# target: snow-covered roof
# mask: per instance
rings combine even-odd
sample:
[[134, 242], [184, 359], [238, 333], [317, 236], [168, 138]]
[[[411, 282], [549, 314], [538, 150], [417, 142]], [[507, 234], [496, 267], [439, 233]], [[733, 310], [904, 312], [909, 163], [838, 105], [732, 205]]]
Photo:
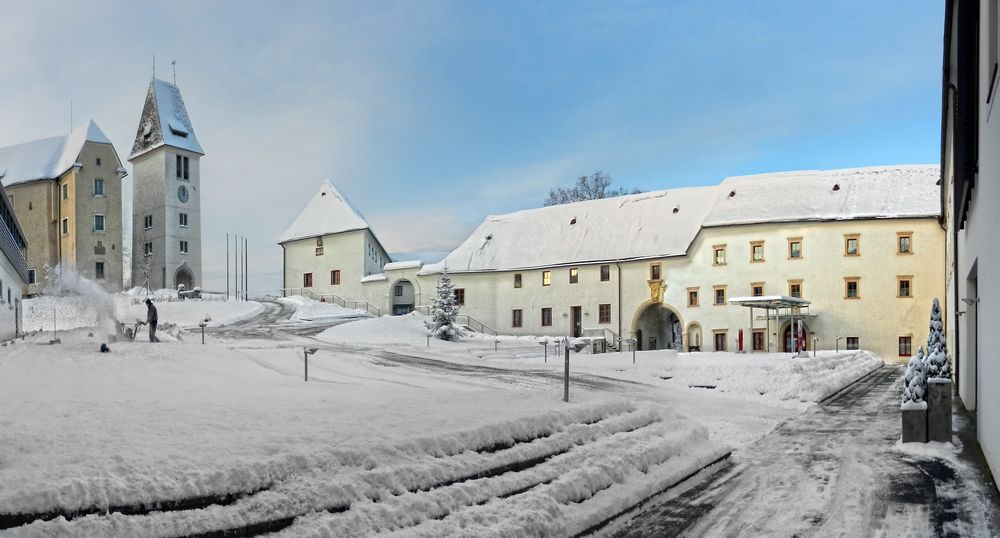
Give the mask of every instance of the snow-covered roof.
[[810, 301], [800, 298], [781, 295], [769, 295], [765, 296], [751, 296], [731, 297], [728, 302], [735, 305], [768, 308], [800, 306], [806, 306], [811, 304]]
[[422, 262], [419, 260], [410, 260], [408, 261], [392, 262], [384, 264], [383, 270], [387, 271], [409, 269], [414, 269], [422, 267]]
[[193, 128], [180, 92], [179, 88], [173, 84], [154, 78], [150, 82], [134, 145], [129, 160], [158, 147], [165, 145], [193, 152], [199, 154], [204, 154]]
[[279, 238], [279, 244], [295, 240], [369, 228], [368, 223], [362, 215], [330, 181], [324, 181], [317, 192], [292, 224]]
[[361, 283], [381, 281], [386, 281], [387, 279], [386, 275], [382, 273], [377, 273], [379, 274], [374, 274], [365, 276], [360, 279]]
[[88, 120], [66, 135], [46, 138], [7, 147], [0, 148], [0, 173], [4, 187], [32, 181], [57, 178], [75, 166], [79, 166], [78, 159], [86, 142], [112, 145], [110, 141], [93, 120]]
[[719, 185], [675, 189], [553, 206], [488, 217], [467, 239], [438, 264], [424, 265], [420, 274], [439, 273], [442, 269], [459, 272], [528, 269], [541, 267], [684, 255], [702, 227], [775, 222], [885, 218], [933, 217], [940, 214], [938, 167], [929, 165], [907, 165], [822, 171], [803, 171], [727, 178]]
[[438, 272], [443, 268], [455, 272], [521, 269], [578, 263], [683, 255], [698, 233], [700, 226], [716, 197], [716, 187], [675, 189], [553, 206], [488, 217], [463, 243], [438, 264], [425, 265], [421, 273], [428, 274]]
[[940, 177], [937, 165], [907, 165], [819, 171], [815, 170], [730, 177], [721, 183], [717, 202], [703, 223], [705, 227], [713, 226], [788, 221], [842, 220], [876, 218], [934, 217], [940, 214], [940, 187], [936, 184]]

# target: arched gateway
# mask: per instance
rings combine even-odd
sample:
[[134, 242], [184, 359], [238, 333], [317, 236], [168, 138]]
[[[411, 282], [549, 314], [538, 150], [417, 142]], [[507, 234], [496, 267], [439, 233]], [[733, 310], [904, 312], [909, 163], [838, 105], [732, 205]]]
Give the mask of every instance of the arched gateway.
[[637, 342], [637, 350], [673, 349], [681, 351], [683, 346], [682, 325], [679, 315], [671, 308], [661, 303], [651, 303], [639, 309], [633, 324], [633, 328]]

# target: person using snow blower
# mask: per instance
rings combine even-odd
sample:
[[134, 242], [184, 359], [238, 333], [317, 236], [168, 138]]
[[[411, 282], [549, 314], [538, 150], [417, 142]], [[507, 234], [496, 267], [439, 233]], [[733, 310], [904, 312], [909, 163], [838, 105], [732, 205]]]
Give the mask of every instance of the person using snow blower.
[[147, 298], [145, 301], [148, 309], [147, 316], [147, 323], [149, 327], [149, 336], [150, 342], [159, 342], [159, 339], [155, 335], [158, 322], [157, 310], [151, 300]]

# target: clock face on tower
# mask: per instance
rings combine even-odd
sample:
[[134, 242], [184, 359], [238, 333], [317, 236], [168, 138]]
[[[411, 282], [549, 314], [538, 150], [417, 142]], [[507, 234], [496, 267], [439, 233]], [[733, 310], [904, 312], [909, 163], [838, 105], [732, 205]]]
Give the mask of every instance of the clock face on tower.
[[189, 193], [187, 187], [181, 184], [178, 189], [177, 193], [179, 201], [182, 203], [186, 203], [189, 198]]

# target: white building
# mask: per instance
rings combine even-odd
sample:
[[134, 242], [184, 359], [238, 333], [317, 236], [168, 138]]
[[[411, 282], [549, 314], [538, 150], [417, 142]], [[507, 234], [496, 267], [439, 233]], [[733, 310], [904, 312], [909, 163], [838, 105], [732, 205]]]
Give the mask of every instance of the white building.
[[993, 389], [1000, 383], [1000, 365], [991, 349], [990, 335], [1000, 333], [1000, 279], [991, 277], [1000, 271], [1000, 246], [996, 233], [1000, 225], [1000, 107], [994, 105], [1000, 97], [998, 67], [1000, 60], [1000, 1], [947, 0], [945, 13], [944, 74], [942, 93], [942, 207], [948, 242], [947, 274], [948, 298], [956, 307], [947, 319], [948, 346], [953, 357], [958, 393], [965, 407], [975, 412], [978, 440], [995, 477], [1000, 473], [1000, 393]]
[[[299, 242], [300, 251], [290, 255], [289, 238], [323, 235], [323, 247], [329, 245], [331, 230], [364, 229], [364, 237], [375, 237], [363, 219], [341, 227], [313, 226], [305, 212], [284, 238], [286, 287], [299, 289], [309, 280], [317, 294], [331, 291], [314, 276], [356, 261], [355, 282], [342, 275], [338, 296], [376, 305], [381, 313], [401, 313], [430, 304], [439, 273], [446, 269], [452, 276], [463, 312], [477, 329], [480, 323], [500, 333], [561, 335], [604, 334], [611, 342], [634, 337], [640, 349], [735, 350], [742, 330], [745, 350], [790, 350], [795, 347], [789, 311], [778, 321], [729, 302], [738, 297], [790, 296], [810, 301], [811, 307], [794, 312], [804, 322], [808, 349], [817, 337], [820, 348], [866, 348], [890, 360], [906, 361], [926, 334], [928, 304], [944, 291], [944, 233], [939, 224], [939, 171], [935, 166], [901, 166], [844, 170], [795, 172], [730, 178], [715, 186], [676, 189], [542, 208], [489, 217], [441, 263], [425, 266], [412, 262], [387, 263], [379, 273], [361, 264], [367, 243], [340, 243], [332, 265], [309, 251], [319, 245]], [[328, 206], [338, 221], [357, 214], [347, 203]]]
[[187, 289], [202, 285], [201, 257], [202, 251], [200, 208], [200, 158], [205, 154], [198, 141], [179, 90], [175, 85], [154, 78], [150, 83], [131, 154], [128, 159], [133, 165], [134, 188], [133, 194], [132, 279], [133, 286], [142, 286], [148, 275], [149, 285], [154, 288], [172, 288], [182, 285]]
[[29, 267], [25, 256], [27, 245], [25, 236], [6, 191], [0, 185], [0, 340], [7, 340], [17, 337], [23, 331], [22, 318], [22, 295], [27, 286]]

